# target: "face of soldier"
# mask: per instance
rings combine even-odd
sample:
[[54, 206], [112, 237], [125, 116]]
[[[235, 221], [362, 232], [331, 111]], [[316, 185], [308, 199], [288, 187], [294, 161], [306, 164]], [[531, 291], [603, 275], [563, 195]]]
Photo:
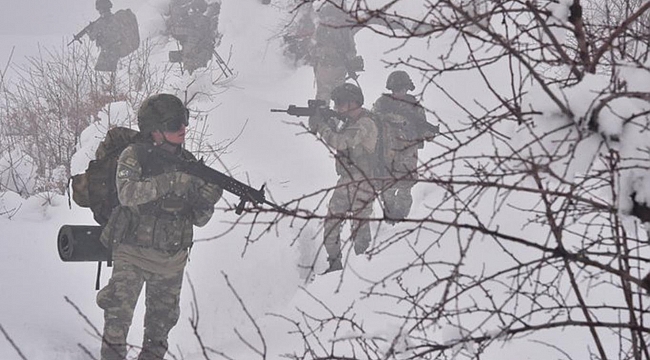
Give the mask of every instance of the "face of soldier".
[[182, 124], [178, 130], [174, 131], [164, 131], [163, 134], [166, 140], [170, 143], [176, 145], [180, 145], [184, 143], [186, 132], [186, 125]]
[[165, 130], [163, 131], [157, 130], [151, 133], [152, 138], [155, 144], [159, 145], [164, 143], [168, 143], [174, 145], [180, 145], [184, 143], [186, 132], [186, 124], [182, 124], [175, 130]]
[[356, 102], [344, 101], [334, 101], [334, 108], [339, 114], [350, 115], [356, 110], [360, 109], [360, 107]]

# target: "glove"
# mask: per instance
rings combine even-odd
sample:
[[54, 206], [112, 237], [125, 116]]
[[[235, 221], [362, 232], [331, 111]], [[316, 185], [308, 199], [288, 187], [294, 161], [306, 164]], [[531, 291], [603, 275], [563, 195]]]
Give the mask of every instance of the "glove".
[[221, 197], [223, 192], [222, 188], [215, 184], [207, 183], [202, 181], [202, 185], [198, 186], [192, 191], [188, 194], [188, 199], [191, 205], [195, 210], [202, 211], [206, 209], [213, 209], [215, 204]]
[[308, 122], [309, 128], [311, 133], [316, 134], [322, 125], [323, 121], [322, 117], [321, 115], [317, 113], [317, 114], [310, 116]]
[[215, 184], [210, 183], [206, 183], [198, 188], [198, 196], [206, 202], [213, 206], [221, 197], [223, 192], [222, 188]]

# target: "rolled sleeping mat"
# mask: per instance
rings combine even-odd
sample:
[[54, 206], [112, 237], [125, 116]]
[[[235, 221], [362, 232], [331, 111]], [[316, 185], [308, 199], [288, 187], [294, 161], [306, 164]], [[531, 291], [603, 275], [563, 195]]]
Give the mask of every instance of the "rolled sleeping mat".
[[111, 258], [108, 250], [100, 241], [100, 237], [103, 227], [99, 226], [85, 225], [63, 225], [59, 231], [57, 241], [58, 252], [62, 261], [67, 262], [92, 261], [107, 261]]

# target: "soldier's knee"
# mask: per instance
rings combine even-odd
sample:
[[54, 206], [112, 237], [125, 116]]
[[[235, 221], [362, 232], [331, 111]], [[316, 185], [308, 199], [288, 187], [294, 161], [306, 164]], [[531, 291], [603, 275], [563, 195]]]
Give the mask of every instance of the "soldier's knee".
[[113, 283], [110, 283], [107, 285], [97, 293], [96, 300], [97, 305], [102, 309], [105, 310], [119, 306], [118, 302], [115, 295], [115, 287]]

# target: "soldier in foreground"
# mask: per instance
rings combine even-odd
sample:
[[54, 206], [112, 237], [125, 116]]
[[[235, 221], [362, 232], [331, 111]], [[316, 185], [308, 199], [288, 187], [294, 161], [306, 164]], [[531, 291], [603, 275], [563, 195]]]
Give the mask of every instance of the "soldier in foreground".
[[312, 116], [309, 121], [310, 130], [320, 134], [324, 142], [336, 151], [336, 169], [339, 179], [328, 206], [328, 213], [324, 225], [324, 245], [328, 255], [329, 266], [325, 273], [342, 270], [340, 238], [342, 224], [346, 216], [352, 220], [352, 238], [356, 255], [363, 254], [369, 246], [371, 239], [370, 223], [366, 220], [372, 213], [372, 205], [375, 198], [375, 191], [371, 181], [374, 176], [375, 166], [375, 150], [378, 139], [378, 131], [369, 111], [363, 108], [364, 99], [361, 89], [349, 82], [335, 88], [332, 93], [335, 109], [339, 114], [345, 116], [346, 120], [340, 128], [318, 115]]
[[384, 168], [381, 176], [388, 179], [384, 183], [381, 194], [385, 215], [389, 223], [394, 223], [405, 218], [409, 214], [413, 201], [411, 191], [417, 180], [417, 172], [418, 150], [424, 148], [424, 141], [432, 139], [438, 132], [438, 127], [427, 123], [425, 111], [414, 96], [407, 93], [415, 89], [413, 82], [407, 73], [403, 71], [393, 71], [387, 79], [386, 88], [392, 92], [388, 94], [382, 94], [373, 106], [373, 111], [382, 123], [383, 162]]
[[104, 331], [101, 352], [101, 360], [125, 360], [127, 351], [126, 340], [136, 304], [142, 288], [146, 284], [146, 305], [144, 337], [139, 360], [163, 359], [168, 347], [168, 334], [178, 321], [180, 310], [179, 302], [184, 270], [193, 238], [193, 226], [203, 226], [208, 222], [214, 212], [214, 205], [222, 196], [222, 189], [191, 175], [176, 171], [174, 166], [162, 157], [156, 155], [156, 151], [165, 151], [185, 160], [195, 160], [194, 156], [183, 147], [188, 121], [188, 112], [181, 100], [175, 96], [167, 94], [158, 94], [145, 100], [138, 111], [138, 126], [147, 141], [129, 145], [121, 154], [118, 160], [116, 182], [120, 206], [114, 209], [101, 236], [102, 243], [112, 249], [114, 265], [111, 280], [97, 295], [97, 303], [104, 311]]

